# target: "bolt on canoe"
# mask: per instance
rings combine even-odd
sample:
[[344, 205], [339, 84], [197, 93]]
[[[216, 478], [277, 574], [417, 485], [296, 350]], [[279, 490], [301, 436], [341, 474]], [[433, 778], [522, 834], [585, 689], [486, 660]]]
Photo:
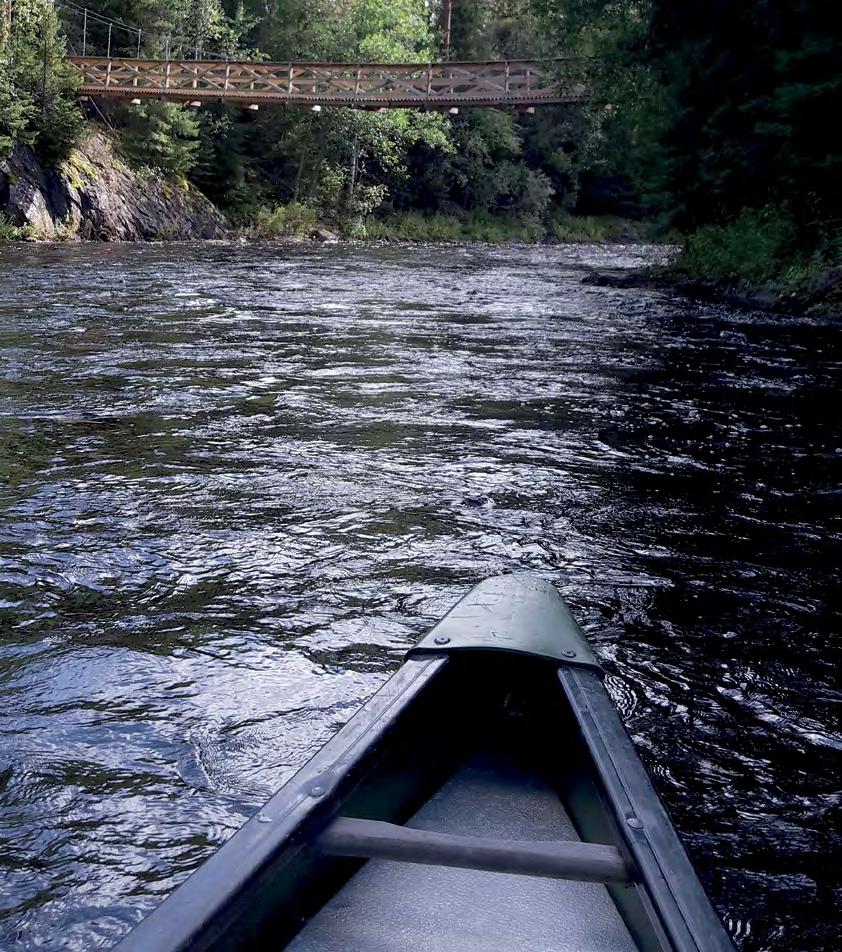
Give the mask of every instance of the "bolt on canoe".
[[633, 951], [722, 952], [733, 949], [603, 685], [599, 664], [561, 598], [549, 583], [527, 576], [500, 576], [477, 585], [409, 652], [405, 663], [378, 692], [253, 818], [119, 944], [119, 952], [160, 952], [288, 948], [297, 952], [512, 952], [629, 952]]

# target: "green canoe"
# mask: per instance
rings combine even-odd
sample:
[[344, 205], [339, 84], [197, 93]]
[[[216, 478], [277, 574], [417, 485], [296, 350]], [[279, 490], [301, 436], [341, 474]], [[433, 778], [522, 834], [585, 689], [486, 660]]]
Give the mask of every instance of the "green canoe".
[[580, 630], [552, 585], [529, 576], [500, 576], [477, 585], [408, 655], [404, 664], [382, 688], [245, 826], [121, 942], [119, 952], [175, 952], [181, 950], [289, 949], [306, 952], [627, 952], [631, 950], [733, 950], [731, 942], [717, 917], [603, 685], [600, 667]]

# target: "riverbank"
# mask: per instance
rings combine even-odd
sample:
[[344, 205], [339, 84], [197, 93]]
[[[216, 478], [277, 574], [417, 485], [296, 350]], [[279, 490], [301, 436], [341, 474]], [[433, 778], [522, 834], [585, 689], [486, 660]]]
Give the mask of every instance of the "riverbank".
[[604, 286], [666, 288], [700, 300], [718, 302], [746, 309], [804, 314], [842, 315], [842, 235], [828, 223], [821, 227], [815, 222], [812, 233], [799, 225], [788, 211], [770, 205], [759, 209], [747, 209], [727, 223], [700, 227], [681, 239], [680, 251], [665, 265], [634, 272], [592, 274], [587, 279], [590, 283]]
[[224, 216], [208, 199], [186, 181], [164, 176], [150, 169], [131, 168], [120, 156], [114, 139], [101, 129], [89, 134], [56, 168], [42, 164], [28, 145], [17, 144], [0, 164], [0, 238], [36, 241], [75, 240], [136, 241], [210, 239], [226, 237], [229, 228]]
[[619, 271], [595, 271], [583, 278], [581, 283], [593, 286], [604, 287], [651, 289], [673, 291], [695, 300], [724, 304], [742, 309], [765, 312], [842, 317], [842, 268], [837, 267], [821, 270], [797, 284], [784, 286], [772, 283], [754, 285], [712, 281], [688, 276], [678, 263], [669, 266]]
[[218, 239], [222, 238], [402, 241], [432, 243], [635, 243], [653, 240], [646, 225], [613, 215], [575, 216], [557, 209], [542, 216], [523, 214], [496, 214], [452, 208], [448, 213], [390, 209], [388, 205], [364, 216], [350, 214], [341, 202], [335, 207], [320, 207], [302, 202], [262, 204], [258, 201], [247, 212], [232, 212], [230, 217], [189, 181], [139, 164], [124, 152], [120, 137], [104, 126], [90, 124], [86, 135], [64, 160], [53, 167], [40, 161], [30, 146], [18, 143], [0, 163], [0, 240], [49, 241], [153, 241]]
[[[43, 166], [29, 147], [18, 145], [0, 166], [0, 239], [35, 241], [186, 241], [212, 239], [275, 240], [284, 243], [346, 241], [433, 244], [647, 244], [657, 239], [653, 226], [615, 216], [577, 216], [559, 212], [545, 220], [476, 213], [463, 215], [406, 211], [352, 218], [323, 213], [300, 202], [258, 208], [250, 220], [232, 224], [210, 200], [186, 180], [168, 177], [149, 169], [133, 167], [122, 156], [117, 139], [97, 127], [56, 169]], [[583, 280], [593, 285], [671, 290], [694, 299], [724, 303], [745, 309], [794, 313], [842, 315], [842, 267], [775, 267], [776, 248], [762, 237], [766, 219], [747, 232], [744, 226], [729, 244], [727, 231], [691, 239], [669, 265], [617, 273], [598, 270]]]
[[250, 238], [315, 238], [323, 241], [325, 235], [344, 240], [415, 242], [429, 244], [463, 244], [475, 242], [490, 244], [556, 244], [560, 243], [615, 244], [652, 243], [652, 238], [646, 225], [616, 216], [579, 216], [558, 214], [545, 220], [475, 213], [463, 215], [406, 211], [351, 220], [333, 215], [319, 217], [315, 210], [296, 203], [260, 211], [253, 222], [235, 230], [235, 234]]

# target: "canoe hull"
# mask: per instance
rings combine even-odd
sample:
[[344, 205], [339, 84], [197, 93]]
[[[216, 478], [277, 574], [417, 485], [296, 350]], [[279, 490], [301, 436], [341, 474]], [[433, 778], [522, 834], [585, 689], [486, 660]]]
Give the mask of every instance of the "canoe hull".
[[[337, 855], [328, 842], [337, 816], [400, 826], [416, 815], [472, 757], [504, 757], [556, 794], [582, 841], [611, 849], [629, 869], [630, 885], [607, 876], [605, 886], [636, 948], [718, 952], [732, 949], [602, 683], [601, 673], [582, 636], [574, 665], [533, 651], [499, 650], [500, 631], [513, 631], [540, 608], [542, 639], [561, 599], [547, 583], [509, 576], [483, 583], [461, 602], [456, 616], [496, 619], [490, 629], [496, 648], [460, 644], [451, 618], [452, 635], [432, 634], [381, 689], [252, 819], [120, 944], [121, 952], [282, 948], [361, 870], [365, 860], [355, 855]], [[427, 850], [459, 851], [445, 830], [438, 842], [421, 844]], [[572, 620], [564, 608], [556, 623], [567, 632]], [[406, 839], [390, 825], [385, 839]], [[475, 626], [475, 640], [481, 641], [482, 623]], [[351, 823], [351, 841], [361, 831]], [[409, 857], [415, 849], [398, 845]]]

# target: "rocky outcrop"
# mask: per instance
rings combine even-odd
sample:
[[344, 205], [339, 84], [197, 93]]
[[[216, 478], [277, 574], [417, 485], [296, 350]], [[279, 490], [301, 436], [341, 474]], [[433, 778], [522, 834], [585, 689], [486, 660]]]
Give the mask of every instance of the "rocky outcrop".
[[143, 173], [130, 169], [117, 155], [109, 137], [101, 131], [94, 131], [56, 170], [43, 167], [28, 146], [17, 145], [10, 156], [0, 164], [0, 209], [13, 224], [24, 227], [30, 237], [47, 240], [74, 238], [112, 241], [185, 240], [224, 237], [226, 225], [223, 216], [204, 196], [185, 184], [166, 179], [154, 173]]

